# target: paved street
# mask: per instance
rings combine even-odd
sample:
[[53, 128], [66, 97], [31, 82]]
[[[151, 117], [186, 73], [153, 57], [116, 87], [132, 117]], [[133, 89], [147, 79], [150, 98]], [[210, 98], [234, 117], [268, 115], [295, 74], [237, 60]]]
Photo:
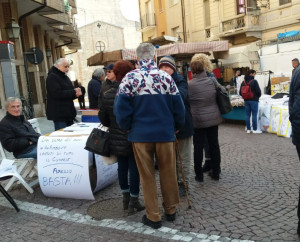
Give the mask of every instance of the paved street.
[[[243, 124], [231, 123], [223, 123], [219, 128], [219, 137], [222, 159], [222, 170], [220, 181], [212, 181], [209, 176], [205, 175], [203, 183], [199, 183], [194, 180], [194, 176], [190, 176], [190, 194], [192, 209], [188, 209], [186, 199], [182, 199], [179, 207], [177, 219], [173, 222], [163, 221], [163, 227], [158, 230], [153, 230], [140, 224], [144, 211], [128, 216], [124, 215], [121, 209], [121, 197], [118, 182], [102, 190], [95, 195], [97, 201], [101, 201], [100, 208], [103, 208], [103, 216], [98, 220], [91, 219], [87, 214], [87, 209], [94, 201], [53, 198], [45, 197], [37, 185], [33, 194], [29, 194], [24, 188], [20, 186], [10, 192], [22, 210], [18, 214], [4, 198], [0, 196], [0, 221], [1, 241], [164, 241], [171, 240], [196, 241], [299, 241], [296, 231], [297, 225], [297, 218], [296, 213], [300, 167], [295, 147], [291, 144], [291, 139], [279, 137], [274, 134], [246, 134]], [[53, 131], [53, 124], [44, 118], [39, 118], [43, 134]]]

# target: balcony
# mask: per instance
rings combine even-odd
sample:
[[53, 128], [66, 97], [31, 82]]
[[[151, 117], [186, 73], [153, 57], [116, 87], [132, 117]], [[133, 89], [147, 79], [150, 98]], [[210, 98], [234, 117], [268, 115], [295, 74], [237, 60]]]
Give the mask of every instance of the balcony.
[[221, 22], [221, 28], [220, 33], [218, 37], [223, 37], [237, 35], [243, 33], [244, 33], [248, 36], [252, 36], [255, 37], [260, 38], [261, 34], [261, 28], [259, 24], [259, 14], [256, 13], [258, 12], [251, 12], [251, 13], [240, 16], [240, 15], [234, 18], [224, 21]]
[[148, 30], [156, 27], [155, 13], [150, 13], [143, 15], [141, 18], [141, 29], [139, 30], [143, 31], [147, 31]]
[[[64, 1], [62, 0], [47, 0], [46, 2], [46, 6], [38, 12], [40, 15], [47, 14], [56, 14], [63, 13], [65, 12]], [[22, 15], [39, 7], [43, 5], [44, 1], [45, 0], [17, 0], [18, 11], [19, 15]]]
[[47, 0], [47, 4], [46, 2], [47, 7], [40, 11], [39, 12], [39, 13], [44, 14], [48, 14], [63, 13], [65, 12], [64, 1], [60, 0]]
[[70, 20], [68, 14], [64, 13], [60, 13], [62, 14], [47, 14], [42, 16], [51, 20], [48, 23], [49, 26], [62, 25], [66, 25], [70, 24]]
[[77, 8], [76, 0], [68, 0], [69, 4], [72, 8]]

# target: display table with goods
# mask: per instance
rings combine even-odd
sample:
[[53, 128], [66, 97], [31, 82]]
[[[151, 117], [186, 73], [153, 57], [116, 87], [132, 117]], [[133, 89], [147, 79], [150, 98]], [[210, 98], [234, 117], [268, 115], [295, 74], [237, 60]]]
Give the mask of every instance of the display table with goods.
[[233, 108], [232, 111], [226, 114], [225, 114], [221, 116], [225, 119], [232, 120], [245, 120], [245, 112], [244, 101], [241, 96], [234, 94], [236, 95], [230, 95], [230, 97], [231, 103]]
[[84, 149], [87, 139], [94, 128], [99, 126], [99, 123], [77, 123], [62, 130], [56, 131], [48, 135], [41, 136], [38, 141], [38, 171], [39, 183], [42, 191], [45, 196], [54, 197], [94, 200], [94, 193], [114, 182], [117, 180], [117, 163], [110, 165], [106, 165], [102, 160], [101, 156], [92, 153]]

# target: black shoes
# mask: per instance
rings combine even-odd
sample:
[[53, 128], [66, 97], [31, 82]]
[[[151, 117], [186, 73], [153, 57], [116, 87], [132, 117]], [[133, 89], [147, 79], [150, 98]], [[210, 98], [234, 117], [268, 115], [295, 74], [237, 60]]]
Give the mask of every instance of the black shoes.
[[211, 172], [209, 172], [209, 176], [214, 180], [218, 181], [220, 178], [219, 172], [218, 174]]
[[173, 214], [165, 214], [166, 220], [169, 221], [174, 221], [176, 218], [176, 212]]
[[142, 223], [145, 225], [150, 227], [154, 229], [159, 229], [162, 225], [161, 221], [159, 221], [155, 222], [148, 219], [146, 215], [144, 215], [142, 219]]
[[203, 173], [201, 173], [195, 176], [195, 180], [199, 182], [203, 182]]

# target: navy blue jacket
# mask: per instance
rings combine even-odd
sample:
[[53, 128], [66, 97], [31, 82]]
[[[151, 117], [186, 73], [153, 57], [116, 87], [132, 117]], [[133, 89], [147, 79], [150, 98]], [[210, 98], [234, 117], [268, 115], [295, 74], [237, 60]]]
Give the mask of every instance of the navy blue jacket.
[[89, 108], [94, 109], [98, 109], [98, 96], [99, 96], [102, 85], [102, 84], [101, 80], [99, 80], [93, 77], [88, 84], [88, 94], [89, 104]]
[[179, 131], [175, 136], [179, 139], [189, 138], [187, 137], [193, 136], [194, 132], [193, 125], [193, 121], [190, 109], [190, 106], [188, 94], [188, 85], [187, 81], [183, 76], [176, 72], [174, 72], [171, 76], [175, 82], [178, 89], [181, 97], [184, 103], [185, 109], [185, 123], [183, 127]]
[[[248, 101], [259, 101], [259, 99], [261, 95], [261, 91], [258, 83], [257, 80], [254, 79], [254, 76], [246, 75], [245, 76], [245, 82], [248, 84], [252, 79], [252, 81], [249, 86], [250, 86], [251, 90], [253, 93], [254, 94], [253, 99], [247, 100]], [[241, 85], [239, 93], [241, 96], [241, 89], [243, 85], [244, 87], [244, 80], [241, 84]]]
[[298, 66], [294, 72], [294, 73], [292, 77], [290, 86], [289, 105], [289, 109], [290, 119], [292, 126], [292, 141], [294, 145], [300, 145], [300, 94], [300, 66]]

